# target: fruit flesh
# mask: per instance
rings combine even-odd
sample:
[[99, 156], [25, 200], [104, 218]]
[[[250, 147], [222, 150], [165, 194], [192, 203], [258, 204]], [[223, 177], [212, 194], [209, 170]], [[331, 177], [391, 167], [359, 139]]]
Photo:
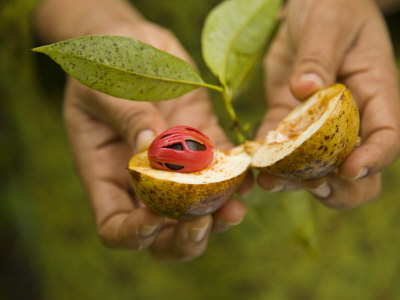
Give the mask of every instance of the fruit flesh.
[[325, 99], [313, 104], [306, 109], [306, 113], [300, 114], [292, 119], [285, 122], [281, 122], [275, 130], [285, 137], [285, 141], [290, 140], [296, 138], [316, 122], [322, 115], [326, 110], [328, 106], [328, 101]]

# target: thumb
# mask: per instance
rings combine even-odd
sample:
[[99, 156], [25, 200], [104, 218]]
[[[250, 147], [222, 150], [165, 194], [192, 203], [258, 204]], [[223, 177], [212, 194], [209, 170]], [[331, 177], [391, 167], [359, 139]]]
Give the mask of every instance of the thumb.
[[125, 142], [136, 152], [142, 151], [148, 148], [148, 147], [156, 135], [167, 129], [167, 125], [165, 119], [153, 104], [145, 102], [134, 101], [116, 98], [87, 88], [87, 92], [90, 93], [90, 97], [86, 97], [89, 101], [88, 105], [91, 113], [95, 117], [101, 120], [109, 126], [120, 135]]
[[110, 119], [111, 125], [131, 147], [136, 152], [146, 150], [154, 139], [156, 135], [167, 129], [167, 125], [163, 117], [157, 109], [150, 103], [136, 102], [127, 100], [117, 99], [113, 101], [106, 106], [108, 114]]
[[[316, 10], [305, 22], [302, 30], [297, 29], [297, 33], [294, 32], [296, 44], [296, 55], [290, 79], [290, 89], [294, 96], [300, 100], [305, 98], [314, 92], [323, 87], [333, 83], [337, 80], [337, 74], [346, 51], [350, 48], [352, 40], [352, 35], [347, 28], [348, 21], [341, 20], [340, 14], [332, 16], [323, 11], [320, 15]], [[293, 24], [289, 28], [294, 28]]]

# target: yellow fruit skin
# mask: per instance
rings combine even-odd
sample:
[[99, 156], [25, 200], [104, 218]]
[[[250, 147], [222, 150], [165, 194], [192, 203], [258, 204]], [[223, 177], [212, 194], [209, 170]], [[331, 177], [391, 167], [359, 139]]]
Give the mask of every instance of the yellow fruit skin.
[[[353, 97], [348, 89], [349, 88], [345, 88], [342, 94], [339, 102], [332, 114], [320, 129], [289, 155], [270, 166], [259, 169], [262, 171], [286, 177], [298, 179], [318, 178], [324, 176], [340, 166], [349, 155], [359, 140], [358, 134], [359, 132], [359, 113]], [[341, 84], [335, 84], [340, 89]]]
[[187, 220], [212, 213], [228, 201], [242, 181], [246, 172], [228, 180], [219, 182], [203, 184], [189, 184], [179, 183], [167, 180], [161, 180], [133, 170], [129, 169], [136, 192], [142, 201], [150, 208], [162, 215], [171, 218], [181, 220]]

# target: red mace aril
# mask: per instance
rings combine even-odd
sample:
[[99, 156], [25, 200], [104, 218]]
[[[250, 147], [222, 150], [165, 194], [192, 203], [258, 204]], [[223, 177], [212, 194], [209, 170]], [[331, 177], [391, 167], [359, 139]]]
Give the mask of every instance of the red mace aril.
[[196, 129], [189, 126], [176, 126], [165, 131], [155, 138], [148, 150], [148, 156], [151, 166], [156, 169], [185, 173], [197, 172], [202, 170], [209, 166], [213, 160], [214, 152], [214, 147], [210, 139], [205, 135]]

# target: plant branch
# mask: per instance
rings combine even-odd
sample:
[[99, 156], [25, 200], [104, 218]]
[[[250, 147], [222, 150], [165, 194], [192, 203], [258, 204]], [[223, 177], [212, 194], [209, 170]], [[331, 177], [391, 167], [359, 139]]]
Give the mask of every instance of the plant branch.
[[232, 104], [232, 92], [228, 87], [224, 86], [222, 89], [222, 95], [226, 112], [227, 112], [230, 119], [232, 123], [231, 127], [234, 131], [235, 129], [237, 139], [239, 143], [244, 143], [246, 140], [243, 133], [241, 126], [237, 118], [236, 113]]
[[224, 91], [223, 87], [211, 84], [209, 84], [204, 82], [202, 83], [197, 83], [198, 86], [204, 87], [209, 89], [214, 90], [222, 94], [224, 93]]

